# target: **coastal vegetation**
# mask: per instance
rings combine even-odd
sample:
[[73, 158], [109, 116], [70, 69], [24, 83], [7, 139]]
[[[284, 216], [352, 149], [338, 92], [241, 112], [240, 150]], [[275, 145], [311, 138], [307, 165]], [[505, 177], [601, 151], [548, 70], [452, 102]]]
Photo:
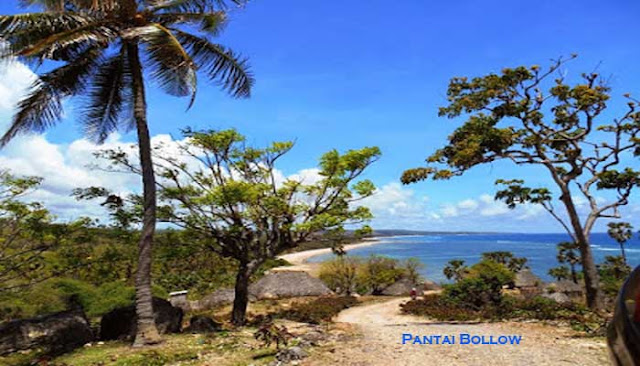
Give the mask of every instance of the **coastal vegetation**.
[[[210, 41], [208, 37], [217, 35], [224, 26], [226, 1], [181, 1], [155, 2], [132, 0], [89, 1], [77, 0], [55, 1], [41, 0], [22, 1], [24, 6], [38, 6], [42, 12], [0, 16], [0, 34], [6, 44], [0, 55], [4, 59], [16, 59], [25, 63], [38, 64], [48, 61], [59, 63], [57, 67], [39, 76], [26, 97], [19, 103], [12, 124], [0, 140], [3, 146], [20, 133], [41, 132], [60, 121], [63, 114], [63, 100], [68, 97], [88, 95], [82, 108], [82, 114], [77, 121], [83, 125], [86, 136], [102, 144], [113, 131], [135, 129], [138, 136], [138, 150], [143, 186], [142, 221], [136, 276], [137, 335], [135, 345], [159, 343], [160, 337], [153, 321], [151, 286], [151, 255], [156, 222], [156, 189], [147, 116], [147, 103], [145, 79], [152, 79], [168, 94], [180, 97], [190, 97], [190, 105], [194, 104], [197, 88], [197, 73], [202, 74], [210, 81], [221, 86], [234, 97], [249, 97], [253, 81], [246, 61], [224, 47]], [[230, 3], [242, 3], [237, 0]]]
[[[444, 180], [459, 176], [476, 166], [502, 160], [509, 160], [519, 166], [530, 165], [539, 167], [548, 173], [555, 190], [527, 187], [522, 179], [498, 179], [495, 184], [503, 188], [495, 194], [495, 199], [504, 202], [512, 209], [520, 205], [531, 204], [544, 208], [561, 226], [578, 246], [583, 273], [587, 304], [593, 310], [604, 310], [604, 296], [590, 241], [590, 233], [599, 219], [620, 218], [620, 207], [627, 205], [632, 192], [640, 185], [640, 171], [624, 163], [623, 156], [640, 154], [637, 147], [640, 130], [638, 102], [629, 95], [626, 112], [609, 122], [601, 122], [611, 91], [605, 80], [595, 72], [582, 74], [582, 82], [572, 85], [561, 75], [554, 78], [560, 68], [576, 56], [572, 56], [569, 60], [560, 59], [544, 70], [540, 66], [505, 68], [501, 73], [472, 78], [458, 77], [451, 79], [447, 93], [449, 105], [440, 108], [439, 115], [449, 118], [465, 117], [466, 121], [448, 139], [448, 144], [427, 158], [428, 166], [407, 170], [402, 177], [403, 183], [408, 184], [427, 179]], [[589, 210], [584, 219], [578, 212], [575, 192], [589, 203]], [[598, 191], [614, 192], [616, 199], [603, 204], [595, 198]], [[554, 206], [554, 194], [557, 190], [564, 213]]]

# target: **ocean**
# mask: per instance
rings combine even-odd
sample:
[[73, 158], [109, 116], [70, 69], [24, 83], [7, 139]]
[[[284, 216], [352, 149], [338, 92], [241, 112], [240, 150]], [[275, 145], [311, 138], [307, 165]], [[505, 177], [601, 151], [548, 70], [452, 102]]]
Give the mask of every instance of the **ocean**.
[[[426, 267], [420, 271], [425, 278], [437, 282], [448, 282], [441, 271], [450, 259], [463, 259], [468, 266], [477, 262], [483, 252], [498, 251], [509, 251], [520, 257], [527, 257], [527, 264], [536, 275], [549, 282], [554, 279], [548, 275], [548, 270], [559, 265], [556, 258], [557, 253], [556, 244], [570, 239], [566, 234], [510, 234], [444, 234], [417, 236], [408, 236], [386, 237], [381, 238], [381, 244], [349, 250], [348, 255], [366, 257], [373, 254], [382, 255], [401, 260], [412, 257], [418, 258]], [[605, 233], [594, 233], [591, 237], [592, 247], [596, 263], [601, 263], [606, 255], [620, 255], [619, 245]], [[625, 247], [628, 263], [633, 267], [640, 265], [640, 241], [635, 234]], [[331, 258], [332, 254], [327, 254], [310, 258], [309, 262], [320, 262]]]

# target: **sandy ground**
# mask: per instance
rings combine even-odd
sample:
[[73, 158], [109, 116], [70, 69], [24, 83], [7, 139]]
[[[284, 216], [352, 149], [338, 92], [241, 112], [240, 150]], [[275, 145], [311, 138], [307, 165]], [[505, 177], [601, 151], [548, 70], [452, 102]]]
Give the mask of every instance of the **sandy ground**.
[[[279, 271], [302, 271], [310, 273], [312, 275], [316, 275], [319, 268], [320, 263], [310, 263], [306, 261], [312, 257], [329, 253], [331, 252], [331, 248], [323, 248], [319, 249], [316, 249], [282, 255], [278, 257], [287, 261], [292, 264], [291, 266], [279, 267], [270, 270], [275, 272]], [[378, 239], [371, 239], [358, 243], [343, 246], [345, 251], [349, 251], [355, 249], [375, 245], [383, 242]]]
[[[536, 323], [517, 323], [513, 322], [460, 324], [428, 321], [422, 318], [399, 314], [399, 305], [408, 299], [396, 299], [389, 301], [356, 307], [344, 310], [335, 321], [353, 324], [363, 336], [341, 344], [337, 344], [333, 352], [325, 352], [304, 362], [304, 365], [381, 366], [410, 365], [476, 366], [487, 365], [495, 366], [566, 365], [598, 366], [609, 365], [605, 341], [600, 338], [576, 338], [573, 330]], [[510, 335], [522, 335], [522, 342], [518, 345], [426, 345], [402, 344], [402, 333], [409, 333], [415, 335], [455, 335], [458, 344], [460, 333], [489, 336]]]

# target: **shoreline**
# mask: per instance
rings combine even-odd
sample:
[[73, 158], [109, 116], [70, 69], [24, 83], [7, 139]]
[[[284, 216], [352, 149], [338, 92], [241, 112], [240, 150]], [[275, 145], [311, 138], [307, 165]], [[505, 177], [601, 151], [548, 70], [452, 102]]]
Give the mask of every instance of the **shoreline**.
[[[313, 276], [319, 270], [320, 263], [309, 263], [308, 260], [313, 257], [329, 253], [333, 250], [330, 248], [322, 248], [318, 249], [314, 249], [281, 255], [276, 258], [285, 260], [291, 264], [290, 266], [285, 266], [273, 268], [269, 271], [275, 272], [298, 271], [306, 272]], [[343, 246], [346, 253], [351, 250], [375, 245], [384, 243], [384, 238], [376, 237], [364, 239], [360, 242]]]

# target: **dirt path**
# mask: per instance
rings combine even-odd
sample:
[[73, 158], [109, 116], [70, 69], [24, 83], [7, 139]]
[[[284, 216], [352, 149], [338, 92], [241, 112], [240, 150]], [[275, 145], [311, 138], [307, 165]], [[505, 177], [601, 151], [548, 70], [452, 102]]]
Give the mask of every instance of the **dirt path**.
[[[320, 357], [309, 360], [308, 365], [335, 365], [347, 366], [382, 365], [386, 366], [405, 365], [459, 365], [472, 366], [489, 365], [493, 366], [568, 365], [596, 366], [609, 365], [605, 342], [601, 339], [571, 338], [574, 334], [571, 330], [534, 323], [498, 323], [456, 324], [428, 321], [417, 317], [401, 315], [398, 306], [407, 299], [394, 299], [386, 302], [356, 307], [344, 311], [336, 318], [338, 322], [350, 323], [356, 326], [362, 334], [361, 338], [337, 345], [334, 352], [327, 352]], [[521, 335], [522, 339], [520, 345], [460, 345], [460, 333], [482, 336]], [[436, 335], [455, 335], [455, 345], [402, 344], [402, 333], [408, 333], [421, 336]]]

